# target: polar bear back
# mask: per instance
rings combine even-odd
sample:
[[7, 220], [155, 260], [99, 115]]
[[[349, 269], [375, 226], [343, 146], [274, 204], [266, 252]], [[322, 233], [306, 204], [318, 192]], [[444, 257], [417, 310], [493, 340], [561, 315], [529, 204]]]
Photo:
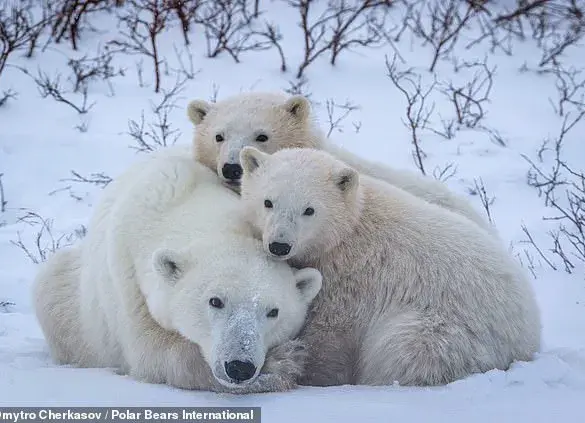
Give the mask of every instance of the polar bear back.
[[[186, 245], [196, 242], [198, 238], [207, 238], [211, 236], [215, 238], [229, 237], [231, 233], [246, 234], [247, 230], [238, 217], [240, 205], [239, 196], [223, 186], [214, 172], [197, 162], [193, 161], [191, 156], [171, 147], [168, 152], [160, 152], [156, 162], [160, 166], [148, 166], [140, 173], [128, 172], [129, 177], [144, 189], [132, 189], [119, 199], [111, 211], [116, 214], [116, 225], [112, 225], [111, 238], [120, 250], [128, 251], [141, 271], [150, 271], [152, 253], [159, 248], [181, 249]], [[132, 243], [133, 239], [141, 239], [140, 244]], [[159, 159], [162, 154], [165, 160]]]

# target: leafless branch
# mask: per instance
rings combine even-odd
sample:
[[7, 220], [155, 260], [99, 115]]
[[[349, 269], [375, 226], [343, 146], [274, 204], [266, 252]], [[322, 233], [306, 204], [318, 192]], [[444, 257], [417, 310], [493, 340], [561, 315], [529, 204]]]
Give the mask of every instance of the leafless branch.
[[254, 26], [255, 13], [251, 11], [247, 0], [216, 0], [205, 3], [201, 8], [196, 22], [204, 28], [207, 46], [207, 57], [214, 58], [225, 51], [236, 63], [240, 63], [240, 55], [245, 52], [270, 49], [275, 43], [257, 36]]
[[4, 213], [6, 210], [7, 200], [6, 202], [4, 188], [2, 177], [5, 175], [2, 173], [0, 173], [0, 212]]
[[[545, 205], [549, 206], [556, 212], [556, 216], [543, 218], [544, 220], [557, 222], [556, 228], [548, 232], [553, 245], [549, 252], [561, 260], [566, 272], [571, 273], [575, 271], [578, 262], [585, 263], [585, 174], [583, 170], [578, 170], [573, 167], [564, 159], [562, 154], [564, 141], [570, 131], [578, 124], [582, 122], [585, 115], [585, 109], [581, 109], [573, 119], [570, 112], [565, 113], [560, 132], [554, 141], [546, 140], [538, 151], [539, 160], [543, 161], [546, 152], [550, 152], [554, 155], [552, 168], [549, 172], [544, 170], [527, 157], [523, 156], [531, 166], [528, 176], [528, 184], [538, 189], [539, 195], [544, 196]], [[548, 148], [549, 144], [554, 144], [554, 148]], [[560, 90], [561, 95], [564, 90]]]
[[579, 110], [585, 109], [585, 73], [583, 69], [579, 69], [572, 67], [566, 68], [559, 64], [553, 66], [549, 69], [542, 70], [542, 73], [548, 73], [554, 75], [558, 97], [555, 102], [550, 100], [554, 110], [559, 116], [563, 117], [566, 113], [568, 107]]
[[337, 0], [329, 0], [326, 10], [318, 16], [314, 17], [312, 6], [315, 2], [311, 0], [286, 0], [289, 5], [298, 10], [300, 17], [300, 26], [304, 35], [304, 49], [302, 61], [297, 71], [297, 78], [301, 78], [308, 66], [325, 53], [330, 52], [330, 64], [335, 65], [340, 53], [357, 46], [366, 47], [374, 47], [379, 45], [387, 39], [382, 35], [387, 11], [394, 3], [390, 0], [363, 0], [359, 1]]
[[79, 183], [87, 183], [95, 185], [104, 188], [112, 181], [112, 178], [105, 174], [101, 172], [97, 173], [92, 173], [88, 176], [83, 176], [75, 171], [71, 170], [72, 178], [65, 178], [60, 181], [69, 181]]
[[151, 112], [154, 116], [154, 121], [146, 126], [143, 109], [141, 115], [140, 122], [133, 120], [129, 120], [129, 134], [133, 139], [136, 145], [130, 147], [140, 152], [147, 152], [156, 150], [157, 148], [175, 144], [181, 134], [178, 129], [172, 129], [170, 121], [170, 113], [177, 107], [176, 102], [184, 89], [187, 79], [177, 79], [176, 83], [171, 90], [162, 89], [162, 96], [158, 103], [151, 103]]
[[169, 19], [172, 10], [166, 2], [159, 0], [126, 0], [130, 7], [125, 9], [119, 18], [125, 29], [121, 31], [122, 38], [110, 41], [109, 45], [116, 47], [120, 51], [129, 54], [134, 54], [143, 55], [151, 59], [153, 63], [154, 73], [154, 89], [155, 93], [159, 92], [161, 85], [161, 73], [160, 68], [162, 61], [159, 53], [158, 38], [165, 28]]
[[461, 35], [462, 30], [467, 26], [477, 13], [481, 13], [481, 1], [471, 1], [448, 0], [444, 1], [426, 1], [418, 2], [419, 7], [414, 8], [407, 18], [406, 23], [414, 34], [422, 39], [424, 43], [432, 46], [433, 50], [433, 55], [430, 66], [430, 72], [434, 71], [439, 59], [446, 58], [452, 51]]
[[8, 100], [17, 98], [17, 93], [11, 89], [2, 92], [0, 96], [0, 107], [4, 106], [8, 101]]
[[10, 243], [21, 249], [24, 253], [33, 263], [38, 264], [47, 260], [50, 255], [59, 249], [73, 244], [78, 239], [83, 238], [86, 233], [86, 228], [82, 226], [81, 228], [69, 234], [64, 234], [57, 237], [53, 232], [53, 220], [44, 218], [35, 212], [29, 212], [17, 221], [25, 223], [38, 230], [32, 239], [32, 245], [23, 241], [21, 232], [17, 231], [17, 240], [11, 240]]
[[445, 182], [454, 176], [457, 172], [457, 166], [453, 163], [449, 163], [443, 167], [437, 166], [433, 169], [433, 177], [440, 181]]
[[328, 139], [335, 129], [339, 132], [343, 132], [342, 131], [341, 123], [353, 112], [360, 108], [356, 105], [355, 105], [348, 100], [342, 104], [337, 104], [334, 100], [330, 99], [326, 101], [326, 108], [328, 119], [328, 126], [327, 137]]
[[81, 86], [81, 104], [75, 102], [68, 96], [72, 93], [66, 91], [61, 84], [61, 75], [59, 74], [52, 77], [39, 69], [36, 77], [30, 74], [26, 68], [18, 68], [24, 73], [32, 78], [35, 82], [42, 98], [46, 98], [49, 97], [60, 103], [65, 104], [72, 108], [80, 114], [85, 114], [96, 104], [94, 103], [88, 104], [88, 88], [85, 84]]
[[471, 129], [475, 129], [485, 117], [485, 113], [484, 104], [489, 102], [489, 98], [493, 84], [493, 78], [496, 70], [495, 66], [490, 68], [487, 63], [487, 57], [482, 61], [475, 61], [471, 62], [455, 63], [454, 69], [456, 73], [462, 70], [473, 72], [471, 79], [462, 85], [454, 85], [453, 81], [445, 85], [441, 90], [447, 97], [453, 105], [456, 113], [456, 121], [458, 125]]
[[522, 229], [526, 236], [527, 236], [528, 240], [522, 242], [529, 243], [535, 248], [535, 249], [540, 256], [553, 270], [557, 270], [557, 267], [551, 262], [537, 245], [529, 231], [525, 225], [521, 225]]
[[52, 36], [55, 42], [59, 43], [64, 39], [69, 39], [74, 50], [78, 50], [78, 39], [80, 35], [81, 28], [82, 23], [89, 22], [90, 16], [98, 12], [109, 11], [115, 5], [119, 4], [111, 0], [59, 0], [55, 6], [55, 16], [52, 25]]
[[495, 200], [495, 197], [490, 197], [488, 194], [482, 179], [480, 177], [479, 180], [474, 179], [474, 187], [468, 191], [472, 195], [478, 195], [488, 218], [489, 222], [493, 224], [493, 220], [491, 212], [491, 207]]
[[275, 24], [271, 24], [266, 21], [264, 29], [252, 31], [252, 35], [256, 36], [260, 39], [267, 39], [267, 48], [274, 47], [278, 52], [281, 64], [280, 67], [281, 72], [287, 72], [287, 67], [286, 58], [281, 43], [283, 37], [279, 29]]
[[313, 96], [309, 90], [309, 84], [308, 80], [304, 75], [300, 78], [292, 81], [288, 81], [289, 87], [284, 89], [285, 92], [292, 96], [301, 95], [309, 99]]
[[391, 62], [386, 56], [387, 74], [393, 84], [403, 95], [407, 102], [406, 111], [406, 120], [403, 120], [403, 124], [408, 128], [411, 136], [411, 141], [414, 147], [413, 156], [416, 165], [424, 176], [426, 173], [423, 160], [426, 156], [420, 145], [420, 131], [426, 129], [429, 123], [430, 117], [434, 110], [434, 102], [429, 108], [426, 104], [429, 96], [436, 85], [436, 80], [426, 88], [423, 88], [420, 75], [416, 75], [410, 68], [405, 71], [399, 71], [397, 67], [396, 60], [397, 56], [395, 54]]
[[0, 0], [0, 77], [5, 67], [9, 57], [17, 51], [29, 45], [29, 56], [31, 56], [36, 44], [36, 40], [39, 34], [48, 24], [49, 18], [45, 16], [38, 20], [36, 20], [31, 10], [34, 4], [29, 1], [16, 1]]
[[182, 32], [185, 45], [189, 45], [190, 43], [189, 34], [192, 24], [196, 22], [198, 14], [202, 5], [207, 0], [167, 0], [170, 8], [176, 15], [181, 25]]
[[88, 85], [90, 81], [98, 80], [107, 82], [113, 96], [113, 88], [109, 80], [115, 77], [124, 75], [124, 69], [116, 69], [112, 64], [113, 54], [110, 50], [102, 51], [98, 49], [98, 54], [94, 57], [89, 58], [85, 55], [78, 59], [69, 59], [68, 66], [72, 71], [72, 75], [68, 78], [73, 84], [73, 92], [78, 92]]

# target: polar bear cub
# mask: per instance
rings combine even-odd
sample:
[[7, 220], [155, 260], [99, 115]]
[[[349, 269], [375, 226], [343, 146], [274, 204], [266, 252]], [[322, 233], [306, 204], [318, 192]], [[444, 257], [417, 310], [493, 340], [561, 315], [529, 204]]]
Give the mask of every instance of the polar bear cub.
[[366, 160], [328, 141], [314, 122], [309, 101], [304, 96], [290, 96], [277, 92], [253, 92], [234, 95], [216, 103], [210, 103], [203, 100], [192, 100], [188, 106], [188, 116], [197, 129], [193, 142], [196, 159], [217, 173], [229, 187], [237, 191], [242, 177], [242, 168], [239, 157], [240, 151], [246, 146], [252, 146], [266, 153], [272, 153], [285, 148], [312, 148], [326, 151], [362, 173], [389, 183], [429, 202], [443, 207], [466, 217], [495, 235], [496, 229], [488, 222], [464, 199], [456, 195], [442, 182], [408, 171], [394, 169], [383, 164]]
[[244, 393], [289, 390], [302, 370], [305, 353], [302, 343], [293, 339], [304, 323], [308, 307], [321, 288], [321, 273], [312, 268], [294, 269], [265, 255], [259, 242], [253, 239], [238, 220], [239, 197], [221, 184], [213, 172], [192, 160], [192, 152], [180, 147], [157, 153], [135, 164], [107, 187], [90, 223], [87, 237], [77, 246], [57, 252], [46, 264], [37, 276], [34, 292], [36, 312], [53, 357], [57, 362], [85, 367], [113, 367], [138, 379], [153, 383], [165, 383], [182, 388]]
[[444, 384], [477, 372], [508, 368], [514, 360], [531, 360], [540, 347], [540, 317], [531, 286], [520, 268], [492, 236], [462, 216], [427, 202], [393, 186], [363, 175], [325, 152], [309, 149], [285, 149], [271, 155], [247, 146], [240, 155], [244, 173], [241, 192], [244, 211], [268, 255], [289, 261], [296, 266], [313, 266], [322, 272], [324, 283], [322, 292], [312, 306], [309, 319], [300, 336], [308, 346], [309, 356], [302, 383], [321, 386], [347, 384], [386, 385], [396, 381], [403, 385], [431, 385]]

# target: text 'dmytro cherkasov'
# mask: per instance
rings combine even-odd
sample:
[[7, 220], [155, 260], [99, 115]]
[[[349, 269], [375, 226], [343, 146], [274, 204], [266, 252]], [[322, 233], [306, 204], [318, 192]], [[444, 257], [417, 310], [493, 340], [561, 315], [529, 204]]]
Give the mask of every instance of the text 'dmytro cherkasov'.
[[57, 422], [88, 421], [102, 421], [135, 423], [142, 422], [172, 422], [176, 421], [204, 423], [226, 423], [230, 422], [261, 423], [261, 407], [236, 407], [232, 408], [206, 407], [21, 407], [0, 407], [0, 423], [9, 422], [17, 423], [50, 421]]

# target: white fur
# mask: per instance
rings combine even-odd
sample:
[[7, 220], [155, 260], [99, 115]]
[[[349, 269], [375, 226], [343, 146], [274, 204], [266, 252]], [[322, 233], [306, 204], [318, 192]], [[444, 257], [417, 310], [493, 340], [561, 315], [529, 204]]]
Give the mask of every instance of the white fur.
[[[56, 253], [43, 267], [37, 278], [34, 292], [37, 315], [53, 356], [58, 363], [89, 367], [113, 367], [138, 379], [154, 383], [166, 383], [182, 388], [237, 392], [277, 391], [291, 388], [302, 367], [304, 358], [303, 345], [292, 339], [302, 327], [309, 305], [321, 287], [321, 274], [313, 268], [295, 270], [285, 263], [269, 259], [237, 218], [239, 197], [222, 186], [213, 172], [192, 160], [190, 150], [179, 147], [152, 154], [146, 159], [135, 164], [106, 188], [90, 222], [87, 236], [80, 245]], [[236, 360], [252, 363], [255, 369], [254, 376], [239, 385], [228, 375], [225, 364]], [[211, 307], [211, 298], [221, 299], [223, 308]], [[267, 314], [277, 308], [277, 316]]]
[[[438, 205], [466, 217], [494, 235], [497, 235], [495, 228], [485, 219], [463, 198], [456, 195], [442, 182], [410, 171], [394, 169], [381, 163], [369, 161], [346, 150], [327, 140], [318, 128], [311, 115], [311, 108], [307, 98], [300, 96], [288, 96], [282, 93], [253, 92], [234, 95], [216, 103], [209, 103], [203, 100], [193, 100], [188, 107], [188, 114], [196, 129], [194, 144], [196, 159], [210, 168], [222, 178], [222, 169], [225, 164], [240, 164], [239, 153], [245, 146], [251, 146], [270, 154], [285, 148], [314, 148], [326, 151], [362, 173], [389, 183], [431, 203]], [[223, 180], [237, 191], [240, 180]], [[267, 140], [263, 142], [256, 141], [259, 134], [267, 136]], [[219, 134], [223, 137], [223, 141], [217, 142], [215, 137]]]
[[[393, 186], [363, 175], [322, 151], [307, 149], [282, 150], [271, 156], [247, 146], [240, 156], [244, 169], [242, 196], [244, 212], [269, 255], [271, 243], [278, 242], [290, 245], [290, 252], [279, 257], [299, 266], [314, 266], [322, 272], [324, 280], [323, 288], [314, 305], [300, 339], [309, 345], [309, 359], [302, 382], [311, 385], [365, 384], [382, 386], [397, 381], [404, 385], [433, 385], [447, 383], [473, 373], [506, 368], [515, 360], [531, 360], [540, 347], [540, 316], [531, 287], [523, 272], [495, 238], [462, 216], [427, 202]], [[307, 208], [312, 208], [315, 213], [307, 215]]]

